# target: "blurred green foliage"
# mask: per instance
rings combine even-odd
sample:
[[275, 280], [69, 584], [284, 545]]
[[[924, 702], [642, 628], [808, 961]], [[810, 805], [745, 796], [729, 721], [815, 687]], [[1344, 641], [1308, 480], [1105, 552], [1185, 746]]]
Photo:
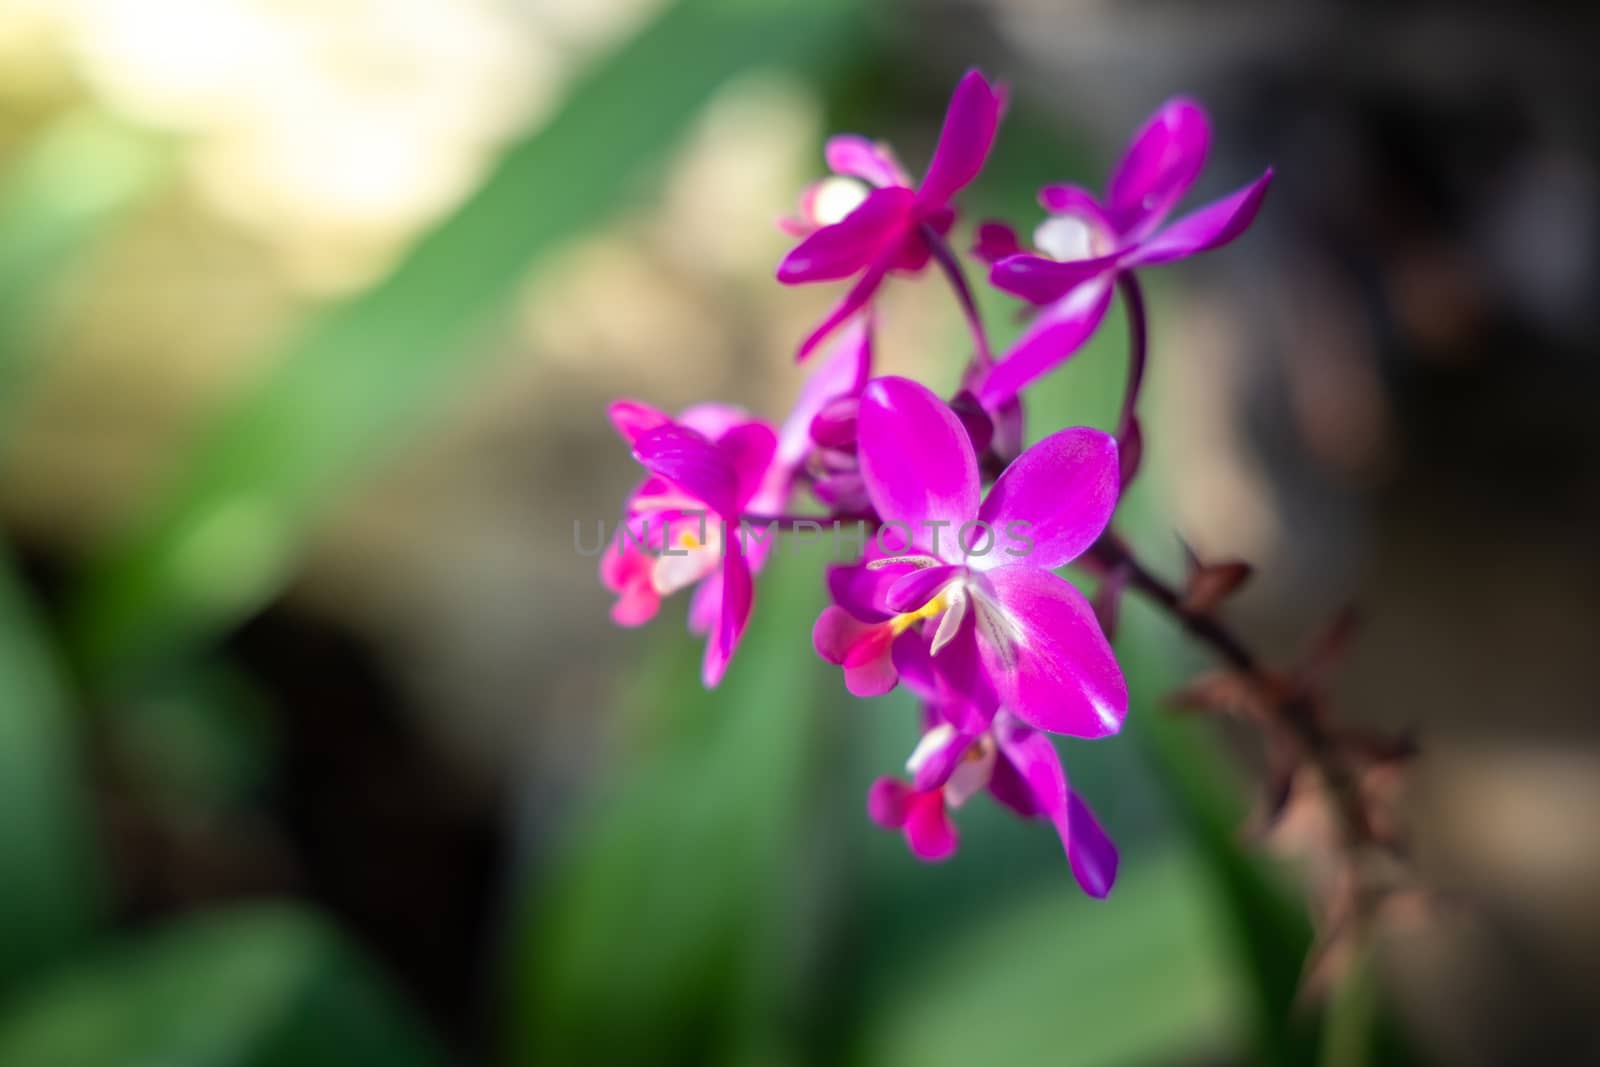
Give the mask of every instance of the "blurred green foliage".
[[295, 907], [268, 905], [229, 909], [170, 924], [157, 932], [107, 945], [71, 969], [30, 987], [0, 1020], [0, 1063], [52, 1067], [72, 1065], [157, 1064], [179, 1067], [370, 1064], [388, 1067], [422, 1067], [443, 1062], [431, 1039], [419, 1031], [379, 977], [324, 922]]
[[174, 486], [111, 547], [86, 580], [75, 621], [81, 656], [95, 675], [120, 675], [211, 634], [264, 604], [284, 582], [308, 527], [342, 487], [439, 405], [492, 347], [475, 344], [537, 257], [604, 221], [648, 188], [653, 171], [716, 89], [741, 71], [772, 66], [810, 68], [837, 60], [850, 24], [852, 6], [828, 0], [690, 0], [669, 8], [635, 38], [576, 79], [560, 112], [507, 152], [479, 189], [454, 214], [419, 241], [401, 264], [376, 286], [328, 312], [272, 360], [272, 376], [237, 401], [182, 463]]

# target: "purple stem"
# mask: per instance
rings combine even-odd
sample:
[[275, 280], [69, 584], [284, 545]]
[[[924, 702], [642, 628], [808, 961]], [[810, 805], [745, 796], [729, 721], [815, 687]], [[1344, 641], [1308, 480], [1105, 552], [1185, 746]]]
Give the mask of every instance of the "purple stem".
[[802, 522], [809, 526], [824, 527], [833, 523], [853, 523], [864, 522], [874, 526], [877, 524], [877, 516], [869, 514], [828, 514], [806, 515], [778, 514], [769, 515], [751, 514], [744, 514], [739, 517], [742, 522], [755, 526], [775, 526], [784, 530], [795, 531]]
[[931, 252], [933, 259], [938, 263], [951, 285], [961, 305], [973, 336], [976, 349], [975, 362], [978, 368], [986, 368], [994, 362], [976, 302], [959, 261], [943, 237], [930, 224], [922, 223], [921, 233]]
[[1130, 337], [1129, 376], [1116, 436], [1119, 446], [1126, 446], [1133, 431], [1137, 402], [1141, 393], [1147, 360], [1148, 334], [1146, 308], [1141, 286], [1132, 272], [1124, 271], [1118, 275], [1118, 286], [1124, 302], [1128, 318]]

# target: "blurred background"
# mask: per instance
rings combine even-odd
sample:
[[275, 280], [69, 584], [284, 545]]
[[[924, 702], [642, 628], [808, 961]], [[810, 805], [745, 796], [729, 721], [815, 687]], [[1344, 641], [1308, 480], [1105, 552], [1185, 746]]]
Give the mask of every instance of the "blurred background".
[[[1570, 4], [728, 0], [0, 0], [0, 1065], [419, 1064], [1503, 1064], [1600, 1062], [1600, 894], [1599, 560], [1600, 120], [1595, 7]], [[920, 172], [956, 78], [973, 63], [1011, 84], [1013, 106], [965, 215], [1037, 222], [1036, 186], [1063, 179], [1097, 187], [1134, 127], [1168, 95], [1194, 94], [1212, 111], [1215, 149], [1193, 203], [1278, 168], [1264, 214], [1237, 245], [1150, 276], [1155, 314], [1146, 470], [1126, 516], [1127, 533], [1175, 576], [1178, 533], [1207, 554], [1251, 559], [1260, 575], [1229, 613], [1254, 644], [1285, 659], [1350, 601], [1366, 622], [1337, 690], [1349, 722], [1415, 731], [1425, 752], [1405, 795], [1419, 873], [1453, 903], [1434, 921], [1383, 936], [1323, 1005], [1296, 1001], [1312, 924], [1294, 866], [1239, 838], [1258, 777], [1248, 743], [1163, 710], [1161, 697], [1206, 663], [1163, 620], [1129, 604], [1119, 640], [1136, 707], [1119, 739], [1063, 746], [1070, 771], [1124, 848], [1117, 892], [1104, 903], [1077, 894], [1051, 832], [967, 807], [956, 861], [924, 868], [863, 817], [865, 786], [901, 764], [916, 735], [907, 700], [854, 701], [808, 647], [821, 559], [780, 559], [761, 581], [756, 621], [722, 689], [707, 695], [674, 603], [645, 631], [615, 630], [592, 563], [573, 552], [572, 521], [611, 520], [636, 476], [603, 411], [620, 394], [672, 410], [713, 397], [780, 418], [801, 378], [789, 356], [834, 294], [771, 280], [786, 241], [772, 223], [818, 173], [827, 131], [884, 136]], [[959, 318], [936, 281], [889, 286], [882, 366], [952, 386], [965, 355]], [[1119, 321], [1039, 391], [1032, 430], [1115, 421], [1126, 335]], [[986, 296], [989, 322], [1011, 336], [1013, 309]]]

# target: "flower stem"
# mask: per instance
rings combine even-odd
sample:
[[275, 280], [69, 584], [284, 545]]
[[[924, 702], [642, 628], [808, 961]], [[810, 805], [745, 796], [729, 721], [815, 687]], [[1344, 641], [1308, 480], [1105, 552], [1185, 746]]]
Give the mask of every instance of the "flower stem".
[[993, 363], [993, 358], [975, 299], [959, 261], [946, 240], [930, 224], [922, 223], [921, 233], [933, 256], [947, 278], [961, 305], [975, 343], [975, 363], [978, 368], [986, 368]]
[[1130, 342], [1128, 382], [1118, 423], [1117, 438], [1119, 446], [1127, 446], [1134, 432], [1136, 408], [1143, 384], [1147, 360], [1148, 340], [1147, 312], [1141, 286], [1132, 272], [1126, 271], [1119, 274], [1117, 284], [1125, 305], [1129, 327]]
[[819, 529], [837, 523], [865, 523], [871, 527], [876, 527], [878, 523], [875, 515], [861, 514], [828, 514], [806, 515], [778, 514], [767, 515], [753, 514], [744, 514], [739, 517], [741, 522], [752, 526], [773, 527], [791, 532], [801, 528], [802, 524], [808, 529], [814, 527]]

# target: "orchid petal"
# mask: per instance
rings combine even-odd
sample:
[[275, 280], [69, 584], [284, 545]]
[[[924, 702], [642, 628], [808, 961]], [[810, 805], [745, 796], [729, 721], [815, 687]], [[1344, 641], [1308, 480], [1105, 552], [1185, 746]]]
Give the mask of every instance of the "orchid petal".
[[683, 411], [674, 421], [703, 435], [713, 441], [717, 441], [735, 427], [751, 421], [751, 416], [745, 409], [735, 405], [715, 402], [706, 402], [693, 405]]
[[982, 571], [1024, 559], [1033, 566], [1050, 570], [1069, 562], [1089, 548], [1104, 530], [1116, 506], [1120, 482], [1117, 443], [1109, 434], [1089, 428], [1073, 427], [1058, 432], [1033, 445], [1005, 469], [988, 493], [979, 512], [979, 520], [988, 524], [995, 540], [987, 554], [968, 558], [971, 566]]
[[979, 653], [1005, 707], [1035, 729], [1087, 738], [1111, 735], [1119, 730], [1127, 712], [1128, 694], [1125, 679], [1088, 601], [1066, 580], [1029, 564], [1014, 564], [985, 573], [993, 603], [979, 603]]
[[[951, 409], [925, 386], [905, 378], [889, 377], [875, 379], [864, 389], [859, 418], [859, 452], [862, 474], [873, 504], [882, 520], [909, 526], [914, 541], [921, 542], [925, 523], [943, 521], [956, 529], [976, 515], [981, 490], [976, 459], [967, 432]], [[953, 537], [942, 554], [949, 561], [960, 559]]]
[[1112, 176], [1108, 188], [1107, 206], [1123, 235], [1140, 235], [1159, 223], [1197, 179], [1209, 148], [1209, 119], [1199, 104], [1180, 98], [1165, 103], [1140, 130]]
[[836, 604], [858, 619], [874, 622], [884, 621], [889, 615], [881, 606], [884, 592], [901, 574], [870, 569], [862, 564], [834, 564], [827, 568], [826, 579], [831, 598]]
[[687, 626], [691, 634], [701, 637], [708, 635], [719, 620], [722, 608], [722, 572], [719, 568], [703, 578], [691, 594], [687, 620]]
[[992, 411], [1014, 401], [1026, 386], [1075, 355], [1088, 341], [1103, 319], [1109, 306], [1113, 287], [1111, 276], [1107, 275], [1077, 287], [1064, 299], [1048, 307], [1037, 317], [1007, 356], [994, 365], [977, 383], [977, 396], [985, 408]]
[[630, 445], [635, 444], [639, 438], [649, 431], [672, 422], [671, 417], [656, 408], [641, 402], [623, 399], [615, 402], [608, 407], [608, 414], [619, 435]]
[[851, 276], [882, 256], [892, 243], [892, 239], [909, 225], [913, 194], [907, 189], [895, 187], [874, 190], [860, 205], [840, 222], [822, 227], [806, 238], [786, 255], [779, 265], [776, 278], [783, 284], [799, 284], [835, 280]]
[[716, 514], [731, 515], [738, 513], [739, 476], [728, 455], [696, 431], [674, 424], [668, 424], [647, 432], [635, 443], [634, 456], [646, 469], [671, 483]]
[[[947, 585], [958, 578], [965, 571], [960, 565], [943, 565], [917, 569], [898, 578], [885, 592], [885, 606], [894, 613], [910, 612], [921, 608], [930, 602]], [[954, 539], [954, 531], [947, 534]]]
[[892, 658], [901, 680], [908, 690], [926, 703], [938, 703], [946, 697], [946, 690], [938, 678], [930, 654], [929, 642], [917, 633], [911, 632], [895, 642], [892, 651]]
[[[938, 703], [943, 707], [966, 705], [959, 709], [962, 717], [987, 723], [1002, 703], [978, 642], [978, 612], [969, 605], [953, 636], [949, 635], [936, 654], [930, 652], [933, 671], [938, 687]], [[958, 727], [965, 728], [964, 722], [954, 722]]]
[[759, 422], [747, 422], [730, 430], [716, 442], [718, 450], [724, 455], [735, 475], [736, 487], [734, 512], [726, 514], [730, 519], [736, 517], [761, 487], [768, 473], [777, 444], [776, 434], [770, 426]]
[[943, 206], [978, 175], [992, 146], [1003, 105], [1001, 97], [978, 70], [969, 70], [958, 84], [950, 103], [932, 160], [918, 191], [918, 204], [926, 209], [936, 209]]
[[829, 138], [825, 146], [825, 158], [829, 169], [838, 174], [858, 178], [876, 187], [909, 186], [909, 181], [892, 152], [886, 146], [856, 134], [843, 134]]
[[1047, 735], [1025, 725], [1009, 714], [1002, 713], [995, 718], [994, 734], [1001, 758], [996, 767], [997, 772], [1003, 768], [1015, 774], [1013, 779], [998, 779], [994, 784], [1006, 783], [1006, 788], [1018, 790], [997, 798], [1023, 816], [1065, 816], [1068, 808], [1069, 787], [1056, 747]]
[[1108, 235], [1117, 235], [1116, 225], [1096, 196], [1090, 191], [1079, 186], [1066, 184], [1052, 184], [1041, 188], [1038, 195], [1038, 203], [1049, 214], [1055, 216], [1072, 216], [1084, 221], [1093, 229]]
[[1009, 256], [1023, 254], [1024, 250], [1014, 229], [1009, 225], [996, 221], [984, 221], [978, 225], [972, 250], [974, 256], [981, 261], [992, 265]]
[[[974, 736], [988, 729], [996, 701], [991, 697], [986, 709], [951, 684], [951, 666], [960, 664], [949, 655], [941, 654], [936, 662], [932, 655], [929, 641], [912, 631], [894, 642], [892, 656], [902, 683], [932, 709], [934, 721], [947, 724], [962, 733]], [[988, 684], [982, 678], [975, 651], [971, 651], [968, 658], [971, 666], [965, 673], [977, 683], [973, 688], [986, 689]]]
[[886, 829], [901, 829], [906, 823], [913, 794], [906, 784], [896, 779], [885, 777], [875, 781], [869, 789], [867, 797], [867, 811], [872, 821]]
[[1120, 256], [1114, 254], [1065, 262], [1041, 256], [1021, 255], [1009, 257], [998, 262], [991, 268], [990, 281], [995, 287], [1039, 306], [1051, 304], [1071, 294], [1074, 289], [1115, 269]]
[[603, 584], [619, 596], [611, 611], [611, 617], [617, 624], [627, 627], [639, 626], [653, 618], [659, 608], [661, 598], [652, 585], [650, 576], [654, 565], [654, 556], [634, 548], [614, 544], [603, 552], [600, 567], [600, 577]]
[[968, 749], [976, 739], [976, 735], [964, 733], [947, 724], [941, 724], [926, 732], [907, 765], [913, 776], [912, 788], [919, 792], [941, 788], [947, 783]]
[[813, 628], [813, 644], [821, 659], [843, 666], [846, 687], [854, 696], [867, 697], [882, 695], [893, 689], [899, 680], [891, 652], [895, 634], [885, 623], [864, 623], [837, 606], [830, 606], [822, 612]]
[[1273, 177], [1273, 171], [1269, 169], [1254, 182], [1176, 221], [1139, 245], [1125, 261], [1128, 267], [1158, 265], [1220, 247], [1234, 240], [1248, 228], [1259, 210]]
[[958, 848], [958, 835], [954, 825], [948, 816], [941, 791], [934, 790], [916, 795], [910, 800], [904, 829], [906, 840], [913, 854], [924, 862], [936, 862], [949, 858]]
[[1065, 847], [1073, 874], [1079, 885], [1087, 895], [1100, 899], [1107, 897], [1115, 883], [1118, 866], [1118, 853], [1114, 843], [1097, 820], [1093, 812], [1076, 792], [1069, 792], [1067, 812], [1053, 820]]
[[869, 265], [858, 280], [822, 321], [803, 341], [796, 353], [797, 362], [805, 360], [817, 346], [844, 322], [867, 305], [886, 276], [890, 267], [889, 257], [884, 257]]
[[722, 572], [722, 608], [717, 626], [708, 641], [702, 666], [702, 682], [708, 688], [715, 688], [720, 682], [748, 623], [753, 603], [753, 587], [752, 576], [735, 540], [725, 542]]

